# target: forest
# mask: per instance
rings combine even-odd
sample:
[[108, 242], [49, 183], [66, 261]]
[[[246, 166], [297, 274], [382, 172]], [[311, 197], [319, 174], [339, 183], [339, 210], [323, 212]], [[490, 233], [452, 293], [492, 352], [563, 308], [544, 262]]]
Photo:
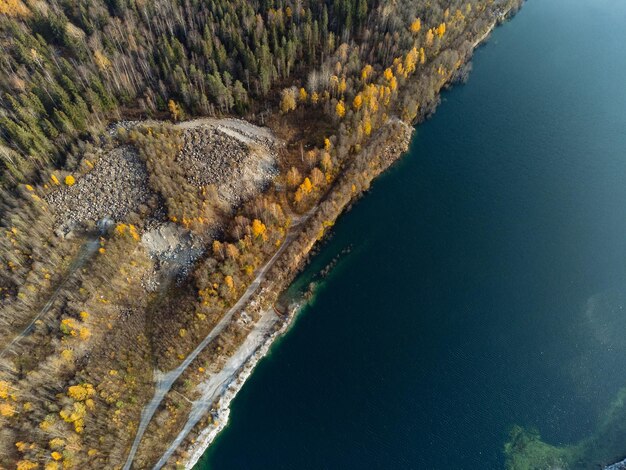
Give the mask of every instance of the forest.
[[[136, 432], [142, 409], [153, 393], [153, 368], [166, 371], [178, 365], [212, 329], [254, 280], [256, 272], [272, 257], [299, 220], [307, 223], [272, 269], [273, 293], [289, 282], [315, 242], [324, 236], [344, 208], [406, 148], [412, 127], [434, 111], [443, 87], [466, 78], [473, 49], [491, 27], [521, 6], [521, 0], [171, 0], [0, 0], [0, 467], [20, 469], [121, 468]], [[215, 184], [199, 181], [182, 162], [186, 139], [181, 123], [197, 118], [237, 118], [271, 130], [284, 145], [275, 148], [276, 176], [253, 196], [235, 202], [224, 200]], [[175, 384], [146, 433], [133, 468], [150, 468], [190, 411], [185, 396], [193, 396], [205, 372], [217, 369], [251, 328], [241, 320], [228, 326]], [[85, 187], [113, 152], [121, 152], [121, 166], [108, 187], [92, 187], [95, 200], [110, 191], [123, 191], [125, 181], [146, 186], [144, 199], [102, 226], [95, 217], [68, 225], [58, 206], [60, 196]], [[167, 262], [147, 251], [144, 234], [168, 223], [199, 247], [192, 260], [172, 279], [165, 274]], [[244, 153], [265, 152], [261, 143], [246, 143]], [[129, 175], [130, 169], [141, 168], [140, 175]]]

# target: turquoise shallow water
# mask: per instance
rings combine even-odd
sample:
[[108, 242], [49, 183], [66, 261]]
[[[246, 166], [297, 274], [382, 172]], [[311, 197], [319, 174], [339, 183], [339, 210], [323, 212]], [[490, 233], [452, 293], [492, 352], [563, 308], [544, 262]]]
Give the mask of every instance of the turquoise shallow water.
[[230, 423], [198, 465], [198, 469], [337, 468], [495, 469], [504, 467], [503, 445], [513, 424], [536, 428], [552, 444], [571, 443], [594, 432], [599, 417], [626, 380], [626, 2], [605, 0], [529, 0], [518, 16], [495, 32], [490, 42], [476, 53], [470, 83], [446, 93], [434, 118], [418, 128], [409, 154], [373, 185], [372, 191], [336, 224], [333, 235], [297, 283], [304, 284], [342, 250], [351, 247], [322, 285], [314, 303], [302, 312], [291, 331], [272, 348], [233, 403]]

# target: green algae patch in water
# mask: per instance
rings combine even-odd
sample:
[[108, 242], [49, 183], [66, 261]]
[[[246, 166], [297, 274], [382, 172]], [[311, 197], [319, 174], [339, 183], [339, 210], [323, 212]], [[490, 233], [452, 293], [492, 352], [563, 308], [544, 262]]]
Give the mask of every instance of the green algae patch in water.
[[539, 433], [535, 430], [527, 430], [519, 426], [514, 426], [511, 432], [511, 440], [505, 444], [505, 454], [507, 458], [506, 469], [515, 470], [554, 469], [559, 468], [563, 469], [568, 468], [567, 462], [571, 461], [572, 457], [575, 453], [572, 448], [561, 448], [550, 445], [542, 441]]
[[626, 387], [621, 389], [617, 396], [600, 420], [598, 428], [594, 434], [573, 445], [565, 446], [555, 446], [543, 441], [538, 431], [525, 429], [520, 426], [514, 426], [510, 434], [510, 441], [505, 444], [506, 466], [507, 470], [528, 470], [551, 469], [585, 470], [595, 468], [604, 468], [624, 458], [626, 437]]

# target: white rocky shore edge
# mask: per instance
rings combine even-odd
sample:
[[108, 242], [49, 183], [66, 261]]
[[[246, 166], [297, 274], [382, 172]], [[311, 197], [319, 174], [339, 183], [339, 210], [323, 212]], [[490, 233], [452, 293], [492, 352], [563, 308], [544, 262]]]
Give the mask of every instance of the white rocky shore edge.
[[[227, 426], [230, 413], [230, 404], [247, 380], [260, 360], [266, 356], [275, 340], [286, 332], [292, 324], [294, 318], [301, 309], [305, 302], [291, 305], [285, 317], [278, 317], [272, 308], [264, 311], [245, 341], [232, 357], [239, 356], [243, 362], [235, 375], [231, 377], [222, 394], [217, 400], [213, 414], [217, 422], [208, 426], [201, 431], [194, 442], [186, 449], [188, 454], [183, 466], [187, 470], [191, 470], [204, 454], [209, 446], [221, 431]], [[251, 346], [256, 349], [252, 355], [238, 355], [239, 351], [249, 350]], [[275, 328], [276, 324], [280, 324], [279, 328]], [[262, 333], [254, 335], [255, 332]], [[265, 319], [270, 316], [270, 320]], [[270, 321], [273, 316], [274, 321]]]

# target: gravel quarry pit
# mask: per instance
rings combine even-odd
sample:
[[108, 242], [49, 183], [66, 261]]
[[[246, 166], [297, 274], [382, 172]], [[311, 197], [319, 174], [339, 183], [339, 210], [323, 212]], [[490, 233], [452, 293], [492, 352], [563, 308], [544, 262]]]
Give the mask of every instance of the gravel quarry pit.
[[[182, 227], [167, 220], [165, 205], [157, 203], [163, 199], [149, 187], [149, 171], [133, 146], [120, 146], [101, 155], [91, 170], [77, 178], [73, 186], [60, 185], [46, 197], [58, 219], [57, 236], [70, 236], [74, 230], [85, 228], [89, 224], [106, 218], [116, 222], [126, 222], [130, 213], [145, 214], [141, 224], [142, 245], [155, 262], [153, 270], [144, 280], [144, 288], [153, 291], [175, 279], [185, 278], [194, 262], [204, 251], [203, 243]], [[238, 119], [222, 119], [204, 118], [173, 125], [182, 132], [183, 147], [176, 160], [190, 183], [196, 186], [214, 185], [224, 205], [233, 208], [265, 189], [278, 172], [276, 165], [277, 151], [281, 143], [269, 130]], [[155, 121], [122, 121], [110, 126], [108, 131], [112, 136], [120, 129], [128, 130], [138, 126], [160, 124]]]

